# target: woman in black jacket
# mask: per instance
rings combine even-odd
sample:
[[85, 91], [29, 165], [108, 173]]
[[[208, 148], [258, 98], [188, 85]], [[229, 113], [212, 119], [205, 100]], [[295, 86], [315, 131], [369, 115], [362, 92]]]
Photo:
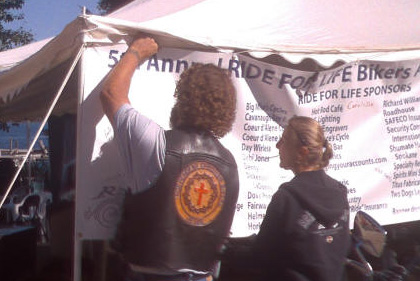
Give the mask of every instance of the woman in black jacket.
[[297, 116], [290, 119], [279, 141], [276, 146], [279, 150], [281, 168], [293, 171], [295, 177], [290, 181], [282, 184], [272, 198], [263, 221], [255, 243], [256, 263], [261, 267], [259, 280], [308, 281], [338, 281], [342, 279], [345, 265], [345, 260], [349, 250], [350, 242], [349, 219], [349, 207], [346, 187], [336, 180], [327, 175], [323, 168], [327, 166], [333, 154], [331, 146], [325, 137], [322, 127], [313, 118]]

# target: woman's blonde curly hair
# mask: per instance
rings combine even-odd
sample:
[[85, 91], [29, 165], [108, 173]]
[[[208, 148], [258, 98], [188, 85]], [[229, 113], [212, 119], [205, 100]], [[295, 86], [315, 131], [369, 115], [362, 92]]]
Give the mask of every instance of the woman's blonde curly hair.
[[333, 152], [331, 144], [329, 143], [324, 134], [324, 131], [322, 127], [317, 121], [312, 118], [304, 116], [294, 116], [288, 121], [288, 125], [292, 130], [296, 138], [296, 143], [297, 147], [304, 146], [308, 148], [309, 152], [304, 162], [299, 164], [306, 166], [317, 166], [320, 168], [324, 168], [328, 166], [330, 160], [333, 156]]
[[172, 128], [195, 129], [202, 129], [211, 132], [215, 137], [220, 138], [227, 134], [232, 128], [234, 122], [236, 111], [236, 92], [230, 77], [226, 71], [212, 64], [204, 64], [196, 63], [182, 73], [176, 87], [175, 94], [176, 102], [171, 113], [170, 122]]

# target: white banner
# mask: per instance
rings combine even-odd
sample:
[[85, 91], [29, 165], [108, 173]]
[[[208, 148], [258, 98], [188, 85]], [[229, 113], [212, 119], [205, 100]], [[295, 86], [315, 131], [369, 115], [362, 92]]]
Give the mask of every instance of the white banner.
[[[273, 193], [277, 190], [280, 184], [291, 179], [294, 174], [279, 168], [278, 151], [275, 146], [282, 132], [282, 127], [292, 115], [305, 115], [316, 119], [324, 128], [327, 137], [333, 146], [335, 154], [326, 172], [347, 186], [352, 218], [358, 209], [367, 212], [382, 224], [392, 224], [420, 219], [420, 161], [417, 156], [420, 145], [420, 85], [417, 81], [420, 76], [419, 61], [384, 62], [360, 61], [343, 65], [337, 68], [316, 73], [295, 70], [255, 60], [247, 56], [197, 52], [174, 49], [161, 49], [158, 54], [143, 64], [134, 75], [130, 91], [130, 99], [135, 107], [168, 130], [169, 116], [172, 107], [175, 82], [181, 72], [194, 62], [214, 63], [230, 70], [238, 93], [237, 115], [233, 131], [221, 141], [234, 155], [238, 164], [240, 179], [240, 192], [232, 229], [233, 236], [246, 236], [257, 232]], [[76, 199], [76, 231], [80, 239], [107, 239], [112, 237], [121, 212], [121, 195], [126, 186], [110, 124], [103, 114], [98, 96], [103, 78], [118, 61], [126, 48], [126, 45], [103, 48], [87, 48], [83, 60], [84, 84], [84, 95], [79, 114], [77, 165], [78, 173]]]

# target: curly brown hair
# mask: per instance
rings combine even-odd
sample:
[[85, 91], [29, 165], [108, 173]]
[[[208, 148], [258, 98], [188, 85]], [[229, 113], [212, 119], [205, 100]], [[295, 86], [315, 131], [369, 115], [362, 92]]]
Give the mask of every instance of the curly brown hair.
[[213, 134], [216, 138], [220, 138], [227, 134], [232, 128], [236, 112], [236, 92], [230, 77], [226, 71], [212, 64], [206, 64], [196, 63], [182, 73], [176, 87], [175, 94], [176, 102], [171, 113], [170, 122], [172, 128], [182, 128], [186, 129], [190, 128], [207, 130]]

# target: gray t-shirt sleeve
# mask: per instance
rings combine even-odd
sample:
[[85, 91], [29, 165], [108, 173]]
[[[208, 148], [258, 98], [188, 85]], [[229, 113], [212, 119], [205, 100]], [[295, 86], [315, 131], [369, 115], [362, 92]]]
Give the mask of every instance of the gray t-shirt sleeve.
[[117, 112], [114, 117], [114, 125], [115, 123], [114, 133], [121, 157], [127, 183], [133, 193], [141, 192], [152, 186], [152, 185], [161, 173], [164, 165], [166, 143], [164, 129], [152, 120], [141, 114], [129, 104], [124, 104]]

